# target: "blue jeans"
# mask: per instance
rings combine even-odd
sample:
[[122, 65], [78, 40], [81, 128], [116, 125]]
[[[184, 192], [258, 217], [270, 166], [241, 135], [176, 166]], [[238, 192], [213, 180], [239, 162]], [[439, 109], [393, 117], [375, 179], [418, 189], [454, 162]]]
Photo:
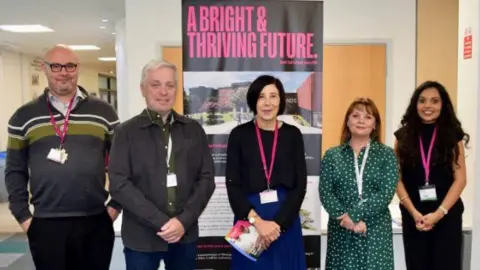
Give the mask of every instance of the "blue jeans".
[[126, 262], [126, 270], [158, 270], [162, 259], [164, 261], [166, 270], [195, 270], [195, 261], [197, 253], [196, 243], [192, 243], [190, 244], [170, 244], [168, 247], [168, 251], [162, 252], [148, 252], [136, 251], [125, 247], [124, 251]]

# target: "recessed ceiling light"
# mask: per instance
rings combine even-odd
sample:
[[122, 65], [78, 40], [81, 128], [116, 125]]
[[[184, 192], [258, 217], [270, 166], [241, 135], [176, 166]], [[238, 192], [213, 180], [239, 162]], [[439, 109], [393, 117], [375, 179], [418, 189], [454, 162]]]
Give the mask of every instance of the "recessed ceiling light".
[[92, 45], [69, 45], [69, 47], [73, 50], [100, 50], [100, 48], [96, 46]]
[[104, 26], [100, 26], [100, 29], [106, 29], [106, 27]]
[[98, 60], [103, 61], [116, 61], [116, 57], [99, 57]]
[[116, 35], [115, 31], [114, 33], [113, 31], [112, 35]]
[[102, 19], [102, 22], [108, 22], [108, 19]]
[[40, 25], [0, 25], [0, 29], [5, 31], [21, 33], [33, 33], [50, 32], [54, 32], [54, 30], [50, 28]]

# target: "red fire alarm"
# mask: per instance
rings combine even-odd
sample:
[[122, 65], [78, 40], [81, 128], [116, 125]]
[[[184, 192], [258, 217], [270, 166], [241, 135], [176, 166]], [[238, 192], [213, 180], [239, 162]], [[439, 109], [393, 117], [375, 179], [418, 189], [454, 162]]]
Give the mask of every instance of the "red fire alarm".
[[464, 40], [464, 47], [463, 51], [464, 59], [471, 59], [472, 57], [472, 34], [471, 27], [465, 29]]

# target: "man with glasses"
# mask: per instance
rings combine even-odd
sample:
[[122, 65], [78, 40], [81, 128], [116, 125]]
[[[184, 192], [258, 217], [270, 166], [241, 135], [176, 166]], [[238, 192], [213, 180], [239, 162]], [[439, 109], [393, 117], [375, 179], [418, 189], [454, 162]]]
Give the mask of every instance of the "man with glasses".
[[[111, 106], [102, 100], [91, 97], [85, 89], [78, 85], [79, 67], [79, 58], [68, 46], [59, 45], [47, 50], [42, 67], [48, 81], [48, 86], [38, 98], [22, 106], [15, 111], [8, 124], [8, 142], [5, 172], [5, 180], [9, 198], [9, 208], [27, 235], [36, 270], [53, 270], [88, 269], [109, 270], [114, 240], [113, 222], [120, 212], [120, 206], [111, 200], [107, 205], [108, 193], [105, 188], [106, 175], [105, 170], [105, 156], [109, 149], [114, 130], [119, 123], [117, 114]], [[30, 202], [33, 206], [33, 214], [30, 208]]]
[[196, 242], [199, 233], [198, 218], [205, 208], [215, 189], [213, 163], [205, 132], [198, 122], [180, 115], [173, 110], [176, 98], [177, 78], [176, 67], [168, 62], [153, 60], [142, 69], [140, 89], [146, 102], [146, 109], [138, 115], [120, 125], [113, 141], [109, 164], [110, 191], [112, 198], [120, 203], [124, 210], [122, 218], [122, 234], [127, 270], [157, 270], [162, 259], [165, 263], [166, 269], [187, 270], [195, 270]]

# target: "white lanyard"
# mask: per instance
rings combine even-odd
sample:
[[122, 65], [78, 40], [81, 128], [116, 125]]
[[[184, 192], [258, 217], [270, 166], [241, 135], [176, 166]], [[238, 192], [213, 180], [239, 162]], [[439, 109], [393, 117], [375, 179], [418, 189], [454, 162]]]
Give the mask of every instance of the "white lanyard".
[[358, 189], [358, 191], [360, 198], [362, 197], [363, 187], [363, 175], [366, 163], [367, 160], [370, 147], [370, 143], [369, 143], [366, 148], [366, 150], [363, 157], [361, 168], [358, 167], [358, 160], [356, 155], [354, 151], [354, 164], [356, 176], [356, 180]]
[[171, 155], [172, 149], [172, 145], [171, 130], [169, 133], [169, 138], [168, 143], [166, 162], [168, 170], [169, 173], [170, 170], [170, 165], [169, 163]]

